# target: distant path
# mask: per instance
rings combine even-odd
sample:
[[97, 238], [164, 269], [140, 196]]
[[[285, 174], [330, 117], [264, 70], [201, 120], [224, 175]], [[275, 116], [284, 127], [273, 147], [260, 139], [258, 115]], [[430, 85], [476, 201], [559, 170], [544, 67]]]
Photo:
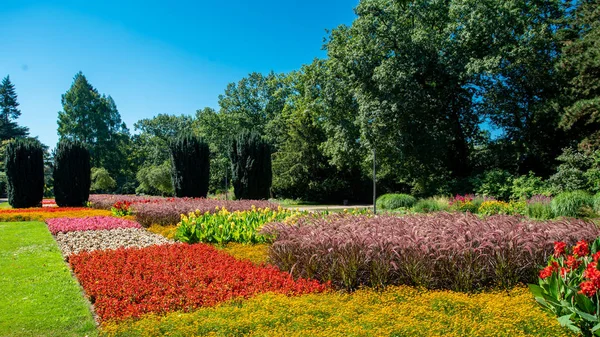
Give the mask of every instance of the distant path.
[[356, 209], [371, 208], [374, 206], [366, 204], [364, 205], [345, 205], [347, 206], [341, 205], [312, 205], [290, 206], [286, 208], [294, 209], [298, 209], [302, 211], [316, 211], [331, 210]]

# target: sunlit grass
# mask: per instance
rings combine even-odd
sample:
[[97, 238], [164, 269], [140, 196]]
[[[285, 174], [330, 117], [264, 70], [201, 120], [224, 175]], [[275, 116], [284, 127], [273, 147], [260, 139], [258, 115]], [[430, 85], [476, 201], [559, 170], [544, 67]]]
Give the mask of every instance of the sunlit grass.
[[64, 262], [57, 245], [44, 223], [37, 222], [0, 223], [0, 336], [97, 336], [95, 323], [89, 308], [89, 304], [82, 294], [79, 285], [72, 276], [68, 267]]

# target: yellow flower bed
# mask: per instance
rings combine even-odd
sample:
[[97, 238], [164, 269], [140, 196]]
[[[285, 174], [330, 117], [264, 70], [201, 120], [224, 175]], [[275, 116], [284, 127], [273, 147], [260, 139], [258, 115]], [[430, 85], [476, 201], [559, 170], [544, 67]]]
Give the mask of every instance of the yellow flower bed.
[[541, 312], [526, 288], [517, 288], [509, 292], [499, 292], [471, 295], [446, 291], [421, 291], [411, 287], [388, 287], [386, 291], [361, 290], [351, 294], [332, 293], [294, 297], [287, 297], [283, 295], [264, 294], [248, 300], [229, 303], [213, 308], [206, 308], [190, 313], [173, 313], [163, 316], [150, 315], [142, 319], [117, 322], [105, 322], [101, 328], [101, 336], [236, 336], [240, 335], [253, 336], [571, 336], [568, 331], [560, 327], [555, 318]]
[[[0, 222], [38, 221], [43, 221], [52, 218], [80, 218], [92, 216], [112, 216], [111, 212], [107, 210], [102, 210], [86, 208], [78, 209], [69, 209], [61, 210], [58, 208], [40, 208], [38, 209], [24, 209], [20, 211], [16, 209], [12, 209], [10, 211], [0, 211]], [[48, 211], [49, 209], [53, 211]]]
[[269, 245], [265, 244], [253, 244], [253, 245], [237, 243], [230, 243], [222, 247], [216, 246], [216, 247], [225, 251], [229, 254], [239, 259], [244, 260], [249, 260], [255, 263], [259, 264], [267, 262], [268, 258], [268, 251]]
[[174, 240], [174, 238], [177, 228], [177, 226], [163, 226], [158, 224], [154, 224], [147, 228], [147, 230], [153, 233], [161, 235], [168, 239]]

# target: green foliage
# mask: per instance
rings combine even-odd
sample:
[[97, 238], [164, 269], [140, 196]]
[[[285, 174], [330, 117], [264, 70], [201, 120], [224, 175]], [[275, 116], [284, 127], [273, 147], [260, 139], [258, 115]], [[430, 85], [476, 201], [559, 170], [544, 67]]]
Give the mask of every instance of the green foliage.
[[379, 209], [386, 210], [393, 210], [401, 208], [409, 208], [413, 206], [416, 202], [416, 200], [413, 196], [405, 194], [385, 194], [376, 199], [376, 204]]
[[104, 168], [95, 168], [95, 167], [91, 169], [91, 190], [100, 193], [106, 193], [111, 192], [115, 189], [117, 184], [115, 180], [111, 176], [109, 172]]
[[27, 127], [20, 126], [14, 121], [21, 115], [21, 111], [17, 108], [21, 105], [17, 102], [17, 96], [14, 85], [10, 80], [9, 76], [6, 76], [0, 84], [0, 140], [6, 140], [14, 138], [20, 138], [29, 136], [29, 131]]
[[591, 208], [593, 204], [593, 197], [587, 192], [579, 190], [580, 191], [566, 192], [561, 193], [554, 198], [551, 203], [552, 212], [557, 216], [574, 217], [585, 217], [590, 215]]
[[237, 199], [268, 199], [270, 196], [270, 190], [272, 182], [271, 146], [265, 141], [256, 132], [243, 132], [236, 138], [232, 144], [230, 155], [232, 170], [232, 183], [234, 187], [234, 192]]
[[171, 176], [172, 169], [170, 161], [166, 161], [159, 165], [154, 165], [141, 167], [138, 171], [136, 177], [140, 185], [136, 189], [136, 193], [141, 194], [155, 195], [158, 194], [165, 196], [172, 196], [174, 193], [173, 182]]
[[91, 181], [90, 154], [83, 143], [64, 140], [58, 143], [56, 151], [53, 175], [54, 187], [54, 193], [56, 204], [61, 207], [72, 207], [83, 206], [87, 203], [90, 191]]
[[600, 214], [600, 192], [594, 196], [593, 205], [593, 209], [596, 214]]
[[[115, 102], [111, 96], [102, 95], [91, 85], [83, 74], [80, 72], [75, 75], [72, 85], [66, 93], [62, 95], [63, 110], [58, 112], [58, 134], [60, 138], [82, 142], [88, 146], [93, 167], [104, 167], [118, 183], [117, 187], [119, 191], [132, 193], [129, 183], [136, 178], [129, 159], [129, 153], [132, 145], [128, 130], [120, 115]], [[124, 186], [129, 191], [123, 191]]]
[[170, 143], [172, 174], [172, 183], [176, 197], [207, 197], [210, 172], [210, 152], [208, 144], [196, 137], [190, 136], [183, 136]]
[[280, 208], [276, 210], [266, 209], [253, 209], [249, 211], [237, 211], [232, 213], [223, 208], [215, 213], [208, 213], [192, 212], [187, 215], [181, 215], [181, 221], [178, 225], [175, 237], [178, 241], [185, 242], [190, 244], [199, 242], [214, 243], [221, 245], [229, 242], [250, 243], [264, 243], [270, 241], [270, 237], [258, 234], [258, 232], [263, 225], [270, 222], [280, 222], [291, 216], [298, 216], [305, 213]]
[[496, 169], [485, 172], [481, 177], [479, 186], [475, 186], [475, 192], [478, 194], [483, 196], [496, 198], [502, 200], [509, 200], [512, 192], [513, 176], [509, 172], [499, 169]]
[[576, 1], [570, 18], [569, 27], [563, 39], [563, 56], [561, 60], [560, 68], [569, 76], [569, 86], [565, 86], [565, 92], [570, 104], [562, 115], [561, 126], [566, 129], [577, 133], [580, 138], [580, 144], [598, 149], [600, 145], [600, 66], [598, 59], [600, 52], [600, 46], [598, 42], [600, 38], [600, 7], [598, 1], [586, 1]]
[[556, 159], [561, 162], [557, 169], [556, 173], [550, 177], [549, 181], [552, 186], [552, 189], [557, 193], [568, 191], [583, 190], [587, 190], [589, 187], [589, 181], [586, 175], [586, 171], [591, 168], [593, 161], [590, 155], [584, 152], [570, 148], [565, 148], [562, 154]]
[[18, 139], [9, 143], [6, 152], [6, 158], [5, 167], [7, 178], [7, 192], [10, 205], [14, 208], [24, 208], [40, 206], [43, 198], [44, 186], [44, 172], [43, 149], [41, 144], [36, 139]]
[[550, 195], [550, 189], [549, 184], [540, 177], [536, 176], [531, 170], [528, 175], [524, 175], [514, 178], [512, 182], [512, 191], [511, 195], [512, 199], [522, 200], [531, 198], [535, 195]]
[[440, 198], [428, 198], [426, 199], [421, 199], [416, 202], [412, 208], [413, 211], [420, 213], [428, 213], [440, 211], [446, 211], [450, 208], [447, 200]]
[[531, 218], [539, 220], [546, 220], [553, 219], [555, 216], [550, 203], [538, 202], [528, 202], [526, 210], [526, 215]]

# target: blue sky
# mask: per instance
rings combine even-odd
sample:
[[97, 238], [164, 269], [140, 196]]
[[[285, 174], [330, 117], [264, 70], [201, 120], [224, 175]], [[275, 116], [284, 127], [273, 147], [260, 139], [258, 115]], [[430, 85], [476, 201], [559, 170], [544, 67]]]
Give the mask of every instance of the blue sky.
[[9, 75], [16, 88], [22, 113], [19, 123], [30, 128], [31, 136], [38, 136], [43, 143], [53, 148], [58, 140], [56, 122], [62, 94], [70, 87], [74, 75], [81, 70], [100, 93], [110, 94], [114, 98], [123, 119], [131, 130], [135, 121], [162, 113], [175, 114], [193, 114], [196, 110], [207, 106], [216, 108], [218, 98], [228, 83], [237, 81], [251, 72], [289, 72], [326, 54], [320, 49], [327, 30], [342, 24], [350, 24], [354, 18], [353, 10], [359, 0], [295, 1], [198, 1], [187, 4], [177, 1], [44, 1], [6, 0], [0, 8], [0, 78]]

